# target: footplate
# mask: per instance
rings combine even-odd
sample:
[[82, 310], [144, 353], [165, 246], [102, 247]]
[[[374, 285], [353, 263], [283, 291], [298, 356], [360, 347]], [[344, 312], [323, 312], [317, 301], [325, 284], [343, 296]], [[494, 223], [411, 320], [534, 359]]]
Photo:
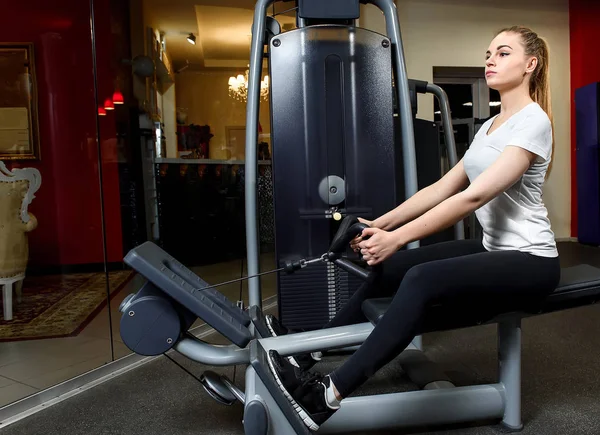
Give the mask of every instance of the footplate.
[[250, 363], [269, 392], [278, 405], [297, 435], [309, 435], [311, 433], [294, 409], [292, 405], [284, 395], [277, 384], [276, 380], [270, 371], [266, 352], [258, 340], [253, 340], [250, 344]]
[[151, 242], [146, 242], [130, 251], [125, 258], [125, 262], [173, 299], [200, 318], [239, 347], [245, 347], [253, 337], [248, 328], [251, 321], [249, 316], [217, 290], [210, 288], [208, 284], [159, 247]]

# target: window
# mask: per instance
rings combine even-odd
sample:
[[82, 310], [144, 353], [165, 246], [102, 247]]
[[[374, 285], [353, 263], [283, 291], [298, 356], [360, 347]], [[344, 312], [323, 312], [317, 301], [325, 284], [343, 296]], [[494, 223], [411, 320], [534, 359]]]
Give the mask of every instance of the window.
[[[442, 87], [448, 95], [451, 107], [452, 119], [473, 119], [475, 124], [484, 122], [491, 117], [499, 113], [500, 109], [499, 103], [500, 99], [499, 93], [495, 90], [490, 89], [485, 81], [484, 74], [485, 69], [481, 67], [433, 67], [433, 73], [434, 83]], [[441, 115], [439, 111], [439, 106], [436, 100], [435, 105], [435, 121], [441, 121]]]

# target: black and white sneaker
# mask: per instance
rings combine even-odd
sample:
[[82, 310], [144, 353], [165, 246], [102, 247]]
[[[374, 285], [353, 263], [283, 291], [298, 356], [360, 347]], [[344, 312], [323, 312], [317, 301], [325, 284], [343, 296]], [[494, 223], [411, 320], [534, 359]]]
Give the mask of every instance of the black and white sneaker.
[[313, 431], [317, 431], [321, 425], [335, 413], [339, 407], [333, 407], [328, 404], [326, 397], [326, 392], [330, 382], [329, 378], [317, 373], [302, 372], [292, 365], [287, 359], [282, 357], [275, 350], [269, 350], [267, 358], [269, 367], [279, 387], [300, 417], [308, 428]]
[[[322, 356], [322, 352], [314, 352], [310, 354], [302, 354], [286, 357], [292, 365], [303, 370], [308, 370], [321, 360]], [[296, 333], [301, 331], [290, 330], [280, 323], [277, 318], [271, 315], [266, 315], [265, 318], [267, 327], [272, 335], [273, 337], [284, 336], [290, 334]]]

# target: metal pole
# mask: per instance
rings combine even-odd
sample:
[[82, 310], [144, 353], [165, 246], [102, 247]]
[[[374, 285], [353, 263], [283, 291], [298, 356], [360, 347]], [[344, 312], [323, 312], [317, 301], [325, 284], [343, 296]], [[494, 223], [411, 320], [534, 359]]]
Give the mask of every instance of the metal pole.
[[[401, 126], [401, 139], [403, 154], [403, 158], [405, 193], [406, 198], [412, 197], [418, 190], [416, 155], [413, 123], [407, 72], [400, 28], [399, 21], [395, 4], [393, 0], [369, 0], [382, 10], [385, 16], [386, 22], [387, 33], [392, 45], [394, 62], [396, 71], [396, 88], [398, 95], [399, 114]], [[422, 336], [416, 336], [412, 343], [417, 349], [422, 349]], [[420, 241], [415, 241], [407, 244], [407, 249], [414, 249], [420, 246]]]
[[[405, 182], [405, 195], [407, 199], [415, 194], [418, 190], [416, 156], [413, 124], [407, 73], [401, 35], [399, 22], [396, 7], [393, 0], [369, 0], [382, 10], [386, 19], [386, 25], [388, 36], [391, 40], [396, 71], [396, 77], [397, 81], [396, 86], [398, 94], [399, 112], [402, 134], [401, 138], [402, 142], [404, 172]], [[416, 241], [407, 245], [407, 249], [412, 249], [420, 246], [420, 242]]]
[[414, 391], [372, 396], [362, 396], [350, 397], [343, 400], [340, 409], [320, 427], [318, 433], [328, 434], [337, 433], [343, 434], [376, 430], [376, 431], [405, 428], [446, 425], [502, 418], [504, 407], [501, 385], [493, 384], [440, 389]]
[[206, 343], [192, 335], [188, 333], [173, 347], [177, 352], [192, 360], [206, 365], [217, 366], [229, 366], [239, 364], [248, 364], [250, 361], [250, 353], [248, 348], [240, 348], [235, 345], [214, 345]]
[[[259, 253], [257, 211], [257, 174], [258, 158], [257, 151], [259, 107], [260, 99], [260, 83], [263, 59], [266, 14], [269, 6], [274, 0], [258, 0], [255, 7], [252, 35], [248, 84], [248, 94], [246, 114], [245, 182], [245, 211], [247, 258], [248, 276], [259, 274]], [[259, 276], [248, 279], [249, 297], [249, 306], [255, 305], [262, 309], [262, 299]]]
[[[108, 271], [107, 233], [106, 226], [106, 214], [104, 198], [103, 171], [102, 144], [100, 134], [100, 127], [98, 115], [96, 112], [95, 122], [96, 130], [97, 153], [98, 163], [98, 176], [100, 196], [100, 207], [101, 231], [103, 254], [103, 272], [105, 276], [105, 288], [107, 301], [110, 301], [110, 277]], [[95, 107], [99, 107], [97, 55], [97, 47], [96, 42], [97, 38], [94, 0], [90, 0], [89, 4], [90, 10], [90, 24], [92, 48], [93, 74]], [[112, 318], [112, 311], [109, 304], [108, 315], [110, 337], [113, 337]], [[115, 361], [114, 344], [114, 340], [110, 340], [111, 356], [111, 360]]]
[[[440, 107], [445, 135], [445, 139], [450, 167], [454, 167], [458, 162], [457, 154], [449, 101], [446, 93], [440, 86], [429, 83], [427, 85], [427, 92], [435, 95], [438, 99]], [[464, 232], [464, 223], [461, 219], [454, 227], [455, 233], [455, 238], [462, 241], [465, 237]]]
[[514, 318], [504, 320], [498, 324], [499, 379], [505, 390], [505, 400], [506, 406], [502, 422], [505, 427], [512, 431], [516, 431], [521, 430], [523, 426], [521, 416], [521, 318]]
[[366, 340], [375, 327], [369, 322], [366, 322], [357, 324], [297, 333], [287, 336], [271, 337], [260, 339], [260, 345], [267, 351], [272, 349], [277, 351], [281, 356], [295, 355], [312, 352], [344, 348], [351, 346], [360, 345]]

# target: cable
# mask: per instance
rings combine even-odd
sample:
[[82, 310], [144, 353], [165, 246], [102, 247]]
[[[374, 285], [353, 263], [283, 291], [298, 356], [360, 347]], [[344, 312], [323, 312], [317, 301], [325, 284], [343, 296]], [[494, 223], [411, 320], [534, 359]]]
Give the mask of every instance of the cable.
[[172, 358], [166, 353], [164, 355], [176, 365], [191, 376], [195, 379], [200, 383], [202, 383], [201, 380], [188, 370], [179, 363]]
[[[325, 253], [323, 256], [309, 260], [302, 260], [291, 263], [286, 267], [275, 269], [250, 276], [242, 277], [210, 286], [197, 289], [201, 291], [237, 282], [240, 282], [240, 301], [242, 300], [243, 294], [243, 288], [242, 281], [250, 278], [275, 273], [290, 268], [295, 269], [304, 267], [309, 264], [325, 260]], [[175, 364], [199, 382], [202, 383], [200, 379], [168, 355], [165, 353], [164, 355]], [[233, 382], [235, 383], [237, 365], [234, 366]], [[244, 261], [242, 258], [241, 265], [241, 275], [243, 275], [244, 269]]]
[[291, 272], [301, 269], [305, 267], [310, 264], [319, 262], [326, 261], [326, 253], [321, 256], [310, 260], [305, 259], [287, 262], [286, 266], [249, 276], [247, 276], [213, 285], [195, 289], [200, 291], [209, 289], [229, 284], [238, 282], [252, 278], [279, 272], [285, 270]]
[[[243, 289], [242, 281], [250, 277], [243, 277], [244, 265], [244, 261], [242, 258], [241, 263], [241, 272], [240, 274], [241, 278], [237, 279], [224, 283], [218, 284], [214, 286], [202, 288], [204, 290], [209, 288], [218, 286], [233, 282], [240, 281], [240, 302], [242, 299], [242, 287]], [[166, 357], [176, 365], [196, 380], [202, 384], [201, 380], [187, 369], [175, 360], [166, 353], [163, 355]], [[233, 381], [235, 383], [236, 372], [237, 364], [234, 368]], [[284, 269], [282, 267], [281, 269], [269, 271], [261, 274], [273, 273], [277, 271]]]
[[296, 10], [298, 9], [297, 5], [296, 7], [291, 8], [281, 12], [277, 13], [276, 14], [274, 10], [272, 17], [274, 17], [280, 15], [285, 14], [294, 10]]
[[264, 275], [269, 274], [275, 273], [281, 271], [285, 269], [285, 267], [280, 268], [260, 273], [254, 275], [242, 277], [242, 278], [235, 279], [217, 284], [205, 287], [199, 288], [196, 290], [205, 290], [237, 282]]

